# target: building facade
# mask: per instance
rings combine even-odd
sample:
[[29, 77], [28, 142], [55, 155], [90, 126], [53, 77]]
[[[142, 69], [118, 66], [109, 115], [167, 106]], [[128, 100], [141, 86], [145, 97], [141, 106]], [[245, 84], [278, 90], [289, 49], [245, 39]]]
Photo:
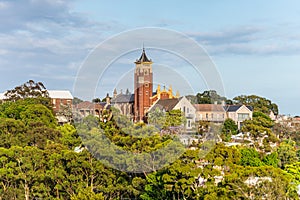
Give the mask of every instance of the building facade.
[[145, 115], [148, 110], [152, 104], [152, 100], [151, 99], [153, 92], [153, 77], [152, 64], [152, 60], [147, 58], [144, 47], [142, 53], [142, 54], [138, 60], [137, 59], [135, 63], [134, 80], [134, 121], [136, 122], [141, 121], [145, 121]]
[[217, 123], [223, 123], [227, 117], [226, 112], [223, 105], [217, 104], [194, 104], [194, 106], [196, 109], [196, 121], [205, 121]]
[[112, 106], [113, 106], [119, 110], [122, 115], [126, 116], [131, 120], [135, 119], [134, 118], [134, 101], [135, 95], [130, 93], [128, 89], [124, 95], [122, 92], [119, 94], [117, 92], [115, 88], [113, 97], [111, 101]]
[[250, 106], [242, 105], [228, 105], [224, 107], [227, 115], [227, 118], [231, 118], [234, 122], [235, 121], [238, 126], [238, 130], [239, 129], [242, 127], [243, 121], [250, 119], [252, 120], [253, 110], [254, 109]]
[[70, 122], [72, 119], [72, 105], [73, 97], [70, 91], [64, 90], [48, 90], [49, 96], [51, 100], [53, 110], [59, 123], [61, 124]]
[[53, 107], [53, 111], [56, 113], [58, 113], [62, 111], [62, 110], [67, 108], [71, 110], [72, 109], [72, 105], [73, 97], [70, 91], [64, 90], [48, 90], [49, 96], [51, 99], [51, 100]]
[[183, 113], [186, 119], [186, 124], [183, 124], [184, 128], [189, 132], [192, 131], [193, 125], [195, 121], [195, 114], [196, 110], [195, 108], [185, 96], [182, 96], [184, 97], [169, 99], [160, 99], [153, 104], [149, 110], [149, 112], [154, 112], [157, 108], [163, 111], [163, 112], [167, 112], [173, 110], [181, 110]]

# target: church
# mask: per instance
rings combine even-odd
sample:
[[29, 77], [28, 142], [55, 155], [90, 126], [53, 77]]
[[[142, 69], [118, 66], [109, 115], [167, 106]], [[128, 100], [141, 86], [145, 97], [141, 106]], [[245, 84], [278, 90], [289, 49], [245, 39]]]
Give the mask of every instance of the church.
[[111, 102], [112, 105], [120, 110], [121, 114], [125, 115], [135, 122], [146, 121], [146, 116], [151, 107], [160, 100], [174, 99], [179, 99], [179, 94], [178, 90], [174, 96], [171, 85], [168, 89], [164, 86], [162, 89], [159, 84], [154, 92], [153, 89], [153, 79], [152, 60], [147, 57], [144, 47], [140, 58], [135, 61], [134, 80], [134, 92], [132, 95], [127, 89], [124, 94], [121, 89], [120, 95], [115, 88]]

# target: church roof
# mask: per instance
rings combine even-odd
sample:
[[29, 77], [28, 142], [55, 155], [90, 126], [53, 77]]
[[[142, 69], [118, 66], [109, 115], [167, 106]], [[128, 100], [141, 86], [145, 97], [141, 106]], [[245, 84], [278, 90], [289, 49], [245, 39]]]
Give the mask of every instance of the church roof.
[[134, 101], [134, 94], [120, 94], [118, 95], [110, 101], [113, 103], [133, 103]]
[[136, 63], [148, 62], [152, 62], [152, 61], [150, 58], [149, 60], [147, 56], [146, 55], [144, 47], [141, 55], [139, 59], [135, 61], [137, 62]]

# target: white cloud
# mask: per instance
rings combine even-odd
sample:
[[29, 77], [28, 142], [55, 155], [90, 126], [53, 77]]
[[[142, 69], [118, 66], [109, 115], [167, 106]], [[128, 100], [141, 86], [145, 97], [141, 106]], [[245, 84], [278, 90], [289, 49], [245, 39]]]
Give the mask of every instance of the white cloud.
[[220, 31], [206, 32], [200, 32], [188, 33], [189, 37], [190, 36], [206, 47], [210, 54], [232, 54], [255, 55], [266, 55], [273, 54], [288, 55], [286, 54], [293, 55], [300, 53], [300, 43], [298, 38], [300, 33], [297, 33], [298, 30], [294, 28], [289, 28], [295, 30], [288, 33], [285, 31], [283, 32], [281, 26], [270, 27], [244, 26]]
[[8, 2], [0, 2], [0, 10], [3, 9], [7, 8], [8, 6]]
[[[1, 73], [0, 80], [3, 82], [11, 83], [12, 78], [23, 77], [25, 80], [31, 77], [42, 78], [46, 77], [50, 80], [57, 79], [57, 83], [51, 82], [52, 85], [59, 84], [59, 80], [64, 79], [68, 81], [64, 84], [72, 85], [74, 77], [78, 68], [90, 50], [102, 40], [104, 39], [103, 33], [118, 28], [117, 22], [107, 23], [94, 22], [83, 15], [72, 11], [72, 1], [52, 0], [33, 0], [11, 1], [0, 1], [0, 42], [1, 46], [0, 57], [0, 70], [6, 73]], [[7, 84], [2, 84], [2, 87], [7, 87]], [[0, 88], [0, 90], [4, 90], [8, 88]], [[14, 87], [14, 84], [9, 87]]]

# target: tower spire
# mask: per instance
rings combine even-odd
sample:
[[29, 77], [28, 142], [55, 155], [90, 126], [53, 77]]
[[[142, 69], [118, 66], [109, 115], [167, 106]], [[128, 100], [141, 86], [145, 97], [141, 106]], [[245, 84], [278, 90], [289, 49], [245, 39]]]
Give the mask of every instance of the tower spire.
[[152, 64], [152, 60], [151, 59], [147, 59], [149, 58], [147, 57], [145, 52], [144, 43], [143, 44], [142, 53], [139, 59], [137, 59], [135, 63], [137, 64], [140, 63], [147, 62], [151, 62]]

